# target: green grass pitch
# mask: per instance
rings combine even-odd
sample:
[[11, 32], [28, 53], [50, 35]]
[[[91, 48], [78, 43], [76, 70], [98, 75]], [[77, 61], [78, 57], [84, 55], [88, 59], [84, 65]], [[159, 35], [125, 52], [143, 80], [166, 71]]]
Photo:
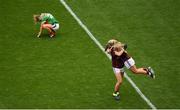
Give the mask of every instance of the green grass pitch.
[[[0, 24], [0, 108], [93, 108], [150, 108], [142, 98], [138, 94], [125, 78], [121, 90], [121, 101], [115, 101], [112, 97], [113, 87], [115, 82], [115, 78], [111, 67], [111, 63], [104, 53], [100, 50], [58, 0], [0, 0], [0, 11], [1, 17]], [[138, 67], [143, 66], [152, 66], [156, 73], [156, 79], [153, 80], [148, 77], [135, 75], [126, 69], [127, 73], [152, 103], [158, 108], [180, 108], [180, 58], [179, 60], [180, 52], [180, 0], [66, 0], [67, 3], [82, 21], [100, 42], [103, 46], [110, 38], [116, 38], [128, 44], [128, 51], [134, 58]], [[38, 27], [33, 24], [32, 15], [42, 12], [48, 12], [53, 14], [60, 22], [60, 29], [57, 34], [56, 38], [50, 39], [45, 30], [41, 38], [36, 38]]]

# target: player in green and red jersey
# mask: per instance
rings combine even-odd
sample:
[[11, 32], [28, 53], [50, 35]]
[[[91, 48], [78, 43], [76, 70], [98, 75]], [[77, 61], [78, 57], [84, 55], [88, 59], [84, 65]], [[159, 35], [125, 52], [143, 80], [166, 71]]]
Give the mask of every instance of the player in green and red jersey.
[[34, 20], [35, 23], [40, 22], [41, 24], [39, 33], [38, 33], [37, 37], [40, 37], [41, 34], [43, 29], [47, 29], [49, 33], [50, 37], [54, 37], [56, 33], [56, 32], [59, 28], [59, 24], [57, 20], [54, 18], [52, 14], [48, 13], [42, 13], [39, 15], [35, 15], [33, 16]]

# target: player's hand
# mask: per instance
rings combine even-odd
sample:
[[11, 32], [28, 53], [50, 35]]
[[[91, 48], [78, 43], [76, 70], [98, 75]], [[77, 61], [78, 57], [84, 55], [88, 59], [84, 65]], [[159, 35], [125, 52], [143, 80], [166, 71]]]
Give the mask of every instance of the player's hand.
[[37, 36], [39, 38], [41, 34], [40, 31]]
[[108, 51], [106, 50], [110, 48], [110, 45], [108, 43], [105, 48], [105, 51]]
[[105, 51], [109, 54], [110, 54], [112, 49], [112, 46], [111, 48], [109, 48]]
[[127, 48], [127, 44], [124, 44], [124, 50], [128, 49]]
[[40, 36], [38, 33], [37, 37], [39, 38]]

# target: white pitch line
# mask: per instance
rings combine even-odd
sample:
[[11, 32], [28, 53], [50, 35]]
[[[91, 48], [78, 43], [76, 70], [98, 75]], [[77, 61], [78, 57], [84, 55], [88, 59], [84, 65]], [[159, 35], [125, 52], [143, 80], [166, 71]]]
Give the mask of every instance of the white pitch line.
[[[111, 61], [111, 56], [105, 52], [103, 47], [100, 43], [89, 30], [82, 22], [76, 15], [72, 10], [66, 3], [64, 0], [60, 0], [60, 1], [68, 11], [78, 23], [84, 30], [89, 36], [96, 44], [102, 51], [102, 52], [106, 54], [106, 55]], [[141, 91], [137, 86], [127, 74], [125, 72], [125, 77], [136, 91], [141, 97], [152, 109], [156, 110], [156, 108], [151, 102]]]

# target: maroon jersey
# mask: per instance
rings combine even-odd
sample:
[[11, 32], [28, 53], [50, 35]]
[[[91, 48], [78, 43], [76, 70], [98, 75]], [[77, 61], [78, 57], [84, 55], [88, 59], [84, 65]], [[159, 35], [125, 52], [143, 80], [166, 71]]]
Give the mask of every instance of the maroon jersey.
[[117, 68], [123, 68], [124, 67], [124, 63], [120, 57], [116, 55], [115, 55], [114, 51], [111, 51], [112, 61], [112, 67]]
[[120, 58], [123, 62], [123, 63], [129, 59], [130, 58], [131, 58], [125, 50], [121, 56], [119, 56]]
[[124, 62], [128, 60], [130, 57], [127, 53], [128, 52], [122, 52], [124, 53], [120, 56], [115, 55], [114, 51], [111, 51], [112, 61], [112, 66], [115, 68], [123, 68], [124, 66]]

